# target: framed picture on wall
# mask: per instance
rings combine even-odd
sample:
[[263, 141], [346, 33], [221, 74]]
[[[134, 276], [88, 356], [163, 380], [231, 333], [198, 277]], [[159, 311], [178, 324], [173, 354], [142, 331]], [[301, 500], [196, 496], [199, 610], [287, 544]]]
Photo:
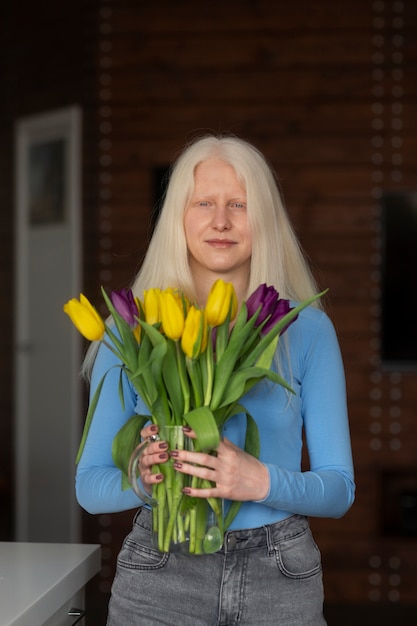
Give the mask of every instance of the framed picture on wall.
[[32, 225], [57, 224], [67, 219], [74, 189], [73, 179], [77, 166], [74, 160], [73, 144], [78, 138], [81, 112], [77, 107], [70, 107], [21, 119], [17, 122], [16, 143], [16, 153], [17, 157], [16, 170], [17, 192], [21, 204], [25, 205], [25, 216]]
[[66, 194], [67, 190], [66, 163], [68, 152], [68, 139], [64, 137], [34, 139], [28, 146], [27, 175], [29, 211], [30, 220], [32, 224], [41, 224], [55, 222], [61, 222], [64, 218], [67, 209]]

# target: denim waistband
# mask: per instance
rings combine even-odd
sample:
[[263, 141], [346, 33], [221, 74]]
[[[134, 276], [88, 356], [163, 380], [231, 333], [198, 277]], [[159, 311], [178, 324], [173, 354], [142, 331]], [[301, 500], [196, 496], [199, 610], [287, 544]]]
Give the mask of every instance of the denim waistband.
[[[255, 528], [226, 531], [223, 545], [219, 552], [226, 553], [233, 551], [267, 547], [268, 551], [273, 550], [273, 546], [280, 542], [293, 538], [301, 534], [309, 527], [309, 523], [306, 517], [295, 514], [289, 517], [275, 523]], [[152, 525], [151, 511], [147, 507], [142, 507], [137, 513], [134, 522], [151, 531]]]

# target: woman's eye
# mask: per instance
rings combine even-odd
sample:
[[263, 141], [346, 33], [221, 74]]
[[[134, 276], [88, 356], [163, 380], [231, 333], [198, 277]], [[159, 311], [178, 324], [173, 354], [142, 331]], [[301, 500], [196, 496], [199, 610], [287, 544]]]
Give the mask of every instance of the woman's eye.
[[239, 209], [244, 209], [246, 208], [246, 204], [242, 202], [234, 202], [233, 204], [232, 202], [232, 207]]

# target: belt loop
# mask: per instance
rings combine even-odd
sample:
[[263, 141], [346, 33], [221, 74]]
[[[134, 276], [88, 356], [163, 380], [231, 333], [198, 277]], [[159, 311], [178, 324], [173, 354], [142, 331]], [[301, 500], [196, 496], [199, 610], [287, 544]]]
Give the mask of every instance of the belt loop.
[[274, 547], [272, 535], [271, 530], [271, 525], [265, 525], [264, 527], [266, 536], [266, 540], [268, 552], [268, 555], [271, 556], [273, 555], [275, 550]]

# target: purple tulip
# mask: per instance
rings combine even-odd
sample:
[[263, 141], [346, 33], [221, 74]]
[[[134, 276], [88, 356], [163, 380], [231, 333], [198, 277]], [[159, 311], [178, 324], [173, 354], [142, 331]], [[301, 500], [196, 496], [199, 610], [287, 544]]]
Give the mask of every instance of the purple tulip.
[[[288, 299], [279, 299], [279, 294], [273, 286], [267, 286], [264, 282], [253, 292], [246, 302], [248, 313], [248, 319], [254, 316], [257, 310], [261, 307], [255, 326], [260, 326], [266, 320], [265, 326], [262, 329], [262, 335], [266, 335], [291, 309]], [[297, 317], [287, 324], [281, 332], [282, 334]]]
[[[262, 330], [262, 335], [266, 335], [292, 308], [290, 304], [288, 299], [278, 299], [275, 304], [275, 308]], [[280, 334], [283, 334], [293, 322], [297, 319], [298, 315], [297, 315], [281, 330]]]
[[264, 322], [266, 318], [274, 312], [279, 295], [275, 288], [271, 286], [268, 287], [264, 282], [251, 294], [246, 303], [248, 314], [248, 319], [254, 315], [260, 306], [262, 307], [256, 321], [255, 326], [259, 326]]
[[137, 325], [137, 319], [139, 316], [139, 311], [132, 292], [131, 290], [123, 289], [119, 291], [113, 291], [111, 294], [111, 301], [118, 314], [128, 323], [131, 328], [135, 328]]

